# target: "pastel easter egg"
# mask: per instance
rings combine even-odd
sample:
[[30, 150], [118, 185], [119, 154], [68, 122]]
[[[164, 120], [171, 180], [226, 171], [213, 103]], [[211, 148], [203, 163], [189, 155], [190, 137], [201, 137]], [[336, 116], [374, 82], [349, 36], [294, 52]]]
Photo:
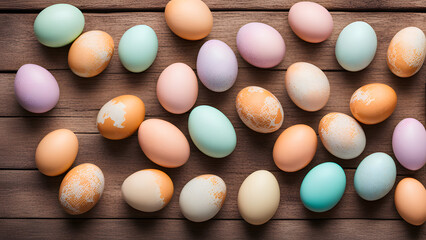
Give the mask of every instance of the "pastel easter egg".
[[397, 185], [394, 198], [396, 210], [403, 219], [410, 224], [417, 226], [423, 225], [426, 220], [426, 190], [423, 184], [419, 181], [413, 178], [403, 178]]

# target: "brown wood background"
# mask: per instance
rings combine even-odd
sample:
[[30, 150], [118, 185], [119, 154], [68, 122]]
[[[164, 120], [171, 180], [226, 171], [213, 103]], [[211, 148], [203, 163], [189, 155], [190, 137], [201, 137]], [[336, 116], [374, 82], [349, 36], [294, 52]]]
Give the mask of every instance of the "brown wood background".
[[[388, 70], [385, 59], [387, 47], [394, 34], [404, 27], [415, 26], [426, 31], [426, 2], [422, 0], [391, 1], [385, 0], [376, 1], [360, 0], [355, 1], [325, 0], [319, 2], [331, 11], [335, 25], [331, 38], [321, 44], [310, 44], [302, 41], [293, 34], [287, 23], [287, 11], [296, 0], [272, 0], [268, 1], [248, 0], [206, 0], [214, 14], [214, 27], [208, 38], [193, 42], [180, 39], [170, 32], [165, 22], [163, 10], [167, 0], [84, 0], [66, 1], [80, 8], [85, 14], [86, 23], [84, 31], [99, 29], [106, 31], [113, 37], [117, 48], [120, 37], [130, 27], [139, 24], [147, 24], [155, 30], [159, 39], [159, 51], [156, 61], [146, 72], [138, 74], [129, 73], [122, 67], [116, 52], [108, 68], [99, 76], [89, 79], [78, 78], [67, 67], [67, 54], [69, 46], [57, 49], [43, 47], [33, 35], [33, 21], [40, 10], [56, 2], [55, 0], [17, 0], [0, 2], [0, 148], [0, 239], [86, 239], [151, 238], [168, 239], [270, 239], [277, 238], [300, 239], [314, 238], [329, 239], [426, 239], [426, 226], [414, 227], [401, 220], [393, 204], [393, 190], [383, 199], [373, 202], [363, 201], [356, 193], [353, 186], [353, 178], [356, 167], [365, 156], [377, 151], [383, 151], [394, 157], [391, 146], [391, 138], [394, 127], [402, 118], [413, 117], [425, 124], [426, 117], [425, 82], [426, 70], [424, 66], [415, 76], [408, 79], [399, 79]], [[218, 108], [228, 116], [236, 129], [238, 141], [235, 152], [225, 159], [209, 158], [198, 151], [189, 138], [187, 127], [188, 114], [172, 115], [161, 107], [155, 95], [155, 85], [161, 71], [172, 62], [185, 62], [194, 68], [199, 47], [208, 39], [222, 39], [236, 52], [235, 38], [239, 28], [250, 21], [260, 21], [275, 27], [285, 39], [287, 51], [284, 61], [274, 69], [264, 70], [253, 68], [237, 54], [240, 69], [236, 84], [226, 93], [213, 93], [200, 84], [196, 105], [207, 104]], [[351, 94], [362, 85], [373, 82], [383, 82], [394, 88], [398, 96], [397, 108], [391, 117], [381, 124], [363, 127], [367, 136], [367, 147], [361, 156], [352, 160], [340, 160], [328, 153], [320, 142], [314, 160], [304, 169], [296, 173], [284, 173], [275, 166], [272, 159], [273, 144], [283, 129], [298, 123], [308, 124], [316, 130], [321, 117], [332, 110], [350, 114], [349, 101]], [[136, 135], [122, 141], [110, 141], [99, 135], [95, 125], [96, 116], [101, 106], [110, 99], [121, 94], [133, 94], [140, 97], [146, 105], [147, 113], [146, 118], [159, 118], [167, 120], [178, 126], [186, 134], [191, 146], [191, 157], [187, 164], [177, 169], [164, 169], [150, 162], [139, 148]], [[97, 206], [87, 213], [79, 216], [69, 216], [60, 207], [57, 198], [60, 183], [64, 175], [53, 177], [44, 176], [35, 168], [34, 153], [38, 142], [49, 132], [59, 128], [68, 128], [77, 133], [80, 146], [77, 158], [73, 166], [86, 162], [94, 163], [103, 170], [106, 180], [105, 191]], [[242, 220], [237, 210], [237, 193], [240, 185], [249, 174], [260, 169], [269, 170], [278, 178], [281, 191], [281, 203], [273, 219], [263, 226], [251, 226]], [[312, 213], [304, 208], [299, 198], [299, 188], [305, 174], [316, 165], [327, 161], [334, 161], [344, 167], [347, 177], [347, 187], [341, 202], [333, 209], [325, 213]], [[158, 168], [170, 175], [175, 184], [175, 193], [169, 205], [157, 213], [143, 213], [129, 207], [121, 198], [120, 187], [125, 178], [132, 173], [145, 168]], [[215, 218], [205, 223], [193, 223], [185, 219], [180, 212], [178, 202], [180, 191], [187, 181], [198, 175], [207, 173], [217, 174], [225, 180], [229, 191], [223, 207]], [[58, 105], [50, 112], [43, 114], [32, 114], [21, 108], [15, 100], [13, 85], [16, 70], [25, 63], [35, 63], [49, 69], [58, 81], [61, 93]], [[285, 68], [297, 61], [307, 61], [323, 69], [331, 84], [331, 97], [325, 108], [318, 112], [309, 113], [297, 108], [290, 100], [284, 89]], [[282, 103], [285, 113], [284, 124], [280, 130], [271, 134], [259, 134], [248, 129], [239, 119], [235, 110], [235, 98], [238, 91], [249, 85], [258, 85], [270, 90]], [[345, 72], [338, 64], [334, 55], [334, 46], [339, 33], [347, 24], [358, 20], [366, 21], [374, 28], [378, 37], [378, 48], [375, 58], [368, 68], [358, 73]], [[397, 163], [398, 181], [407, 176], [415, 177], [426, 185], [426, 168], [415, 172], [407, 170]]]

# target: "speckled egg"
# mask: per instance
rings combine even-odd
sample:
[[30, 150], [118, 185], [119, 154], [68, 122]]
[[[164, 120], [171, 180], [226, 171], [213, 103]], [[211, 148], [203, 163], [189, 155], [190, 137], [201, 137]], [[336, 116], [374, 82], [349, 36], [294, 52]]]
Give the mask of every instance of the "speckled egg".
[[418, 72], [422, 66], [424, 62], [426, 54], [426, 38], [424, 32], [420, 29], [416, 27], [408, 27], [401, 30], [394, 36], [389, 45], [387, 52], [387, 63], [390, 70], [396, 75], [403, 78], [412, 76]]
[[250, 86], [241, 90], [238, 94], [236, 100], [236, 108], [239, 116], [246, 126], [253, 130], [257, 132], [264, 133], [270, 133], [275, 131], [279, 129], [283, 123], [284, 117], [284, 112], [282, 107], [279, 101], [272, 93], [267, 90], [260, 87], [254, 86]]
[[85, 213], [94, 207], [99, 200], [103, 192], [105, 183], [104, 176], [100, 168], [93, 164], [85, 163], [75, 167], [66, 174], [60, 186], [59, 195], [59, 199], [60, 203], [67, 213], [74, 215]]
[[83, 34], [74, 41], [69, 50], [68, 59], [68, 63], [71, 70], [78, 76], [87, 78], [96, 76], [106, 69], [113, 55], [114, 49], [114, 43], [112, 37], [107, 33], [102, 31], [94, 30], [95, 31], [90, 31]]
[[325, 106], [328, 101], [330, 94], [330, 85], [327, 77], [321, 69], [312, 64], [304, 62], [298, 62], [291, 65], [286, 72], [285, 79], [285, 87], [290, 98], [297, 106], [306, 111], [317, 111], [321, 109]]
[[123, 95], [112, 99], [105, 104], [100, 110], [97, 117], [97, 127], [100, 133], [106, 138], [113, 140], [117, 140], [126, 138], [133, 134], [137, 130], [144, 119], [145, 115], [145, 106], [142, 100], [136, 96], [130, 95]]
[[418, 226], [422, 225], [426, 220], [426, 190], [421, 182], [413, 178], [403, 178], [398, 184], [395, 190], [395, 195], [394, 199], [396, 208], [400, 216], [407, 222], [413, 225]]
[[188, 219], [194, 222], [204, 222], [214, 217], [220, 210], [225, 200], [227, 192], [225, 182], [219, 177], [215, 175], [207, 174], [206, 175], [202, 175], [192, 179], [184, 186], [180, 194], [179, 203], [182, 214]]
[[333, 112], [326, 115], [320, 120], [319, 126], [318, 130], [320, 138], [324, 146], [330, 153], [339, 158], [344, 159], [352, 159], [357, 157], [363, 152], [366, 145], [366, 137], [364, 132], [362, 128], [356, 120], [346, 114]]

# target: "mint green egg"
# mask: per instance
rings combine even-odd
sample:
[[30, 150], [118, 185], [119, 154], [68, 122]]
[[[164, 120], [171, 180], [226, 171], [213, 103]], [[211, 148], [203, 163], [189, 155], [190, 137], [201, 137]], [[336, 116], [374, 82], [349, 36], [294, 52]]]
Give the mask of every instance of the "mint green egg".
[[55, 4], [46, 8], [39, 13], [35, 20], [34, 25], [34, 31], [37, 38], [39, 42], [46, 46], [51, 47], [61, 47], [69, 44], [75, 40], [82, 32], [84, 27], [85, 21], [83, 13], [79, 9], [72, 5], [68, 4]]
[[236, 146], [237, 139], [236, 137], [236, 133], [232, 124], [226, 116], [219, 110], [213, 107], [205, 105], [201, 105], [193, 109], [189, 115], [188, 124], [189, 133], [192, 140], [198, 149], [205, 154], [214, 158], [222, 158], [227, 156], [233, 152]]
[[158, 47], [158, 41], [157, 36], [154, 30], [150, 27], [146, 25], [137, 25], [127, 30], [123, 35], [119, 43], [118, 50], [119, 57], [121, 62], [126, 69], [132, 72], [138, 73], [144, 71], [150, 67], [154, 61], [157, 55]]
[[346, 185], [346, 176], [343, 169], [338, 164], [331, 162], [327, 162], [318, 165], [309, 171], [302, 182], [300, 190], [300, 197], [305, 207], [314, 212], [324, 212], [333, 208], [341, 199], [344, 193]]

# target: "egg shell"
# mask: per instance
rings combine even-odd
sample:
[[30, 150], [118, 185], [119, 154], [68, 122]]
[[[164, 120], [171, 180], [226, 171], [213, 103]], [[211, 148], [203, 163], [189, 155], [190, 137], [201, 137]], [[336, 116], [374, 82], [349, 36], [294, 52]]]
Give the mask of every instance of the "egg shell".
[[218, 40], [209, 40], [203, 44], [198, 53], [196, 66], [198, 76], [203, 84], [209, 89], [215, 92], [223, 92], [227, 90], [232, 87], [236, 80], [238, 72], [238, 66], [237, 59], [233, 51], [227, 44], [222, 41]]
[[303, 40], [312, 43], [318, 43], [324, 41], [329, 38], [332, 32], [333, 28], [333, 19], [331, 15], [328, 10], [319, 4], [312, 2], [303, 1], [305, 2], [299, 2], [295, 4], [290, 8], [288, 16], [288, 21], [291, 28], [295, 34]]
[[261, 68], [271, 68], [279, 64], [283, 59], [285, 54], [286, 48], [284, 40], [280, 33], [274, 28], [266, 24], [257, 22], [253, 22], [245, 25], [240, 28], [237, 34], [237, 38], [236, 38], [238, 50], [243, 59], [252, 65]]
[[398, 184], [395, 190], [395, 206], [400, 216], [407, 222], [412, 225], [419, 226], [423, 224], [426, 220], [426, 190], [422, 183], [417, 180], [413, 178], [403, 178]]
[[364, 151], [366, 144], [366, 137], [364, 132], [362, 128], [356, 120], [346, 114], [333, 112], [326, 115], [320, 120], [319, 126], [318, 130], [320, 138], [324, 146], [330, 153], [339, 158], [344, 159], [352, 159], [357, 157]]
[[346, 185], [346, 176], [344, 171], [338, 164], [331, 162], [327, 162], [318, 165], [309, 171], [302, 181], [300, 192], [300, 196], [303, 203], [306, 208], [314, 212], [324, 212], [329, 210], [338, 204], [344, 193]]
[[70, 168], [74, 161], [77, 155], [78, 151], [78, 140], [76, 135], [71, 131], [67, 129], [58, 129], [47, 134], [40, 142], [37, 147], [35, 155], [35, 161], [36, 165], [40, 172], [48, 176], [57, 176], [63, 173]]
[[327, 77], [321, 69], [312, 64], [304, 62], [298, 62], [291, 65], [286, 72], [285, 79], [285, 87], [288, 94], [292, 101], [300, 108], [306, 111], [317, 111], [323, 108], [327, 104], [330, 94], [330, 85]]
[[74, 41], [69, 50], [68, 59], [68, 64], [73, 73], [81, 77], [87, 78], [96, 76], [106, 69], [113, 55], [114, 49], [114, 43], [112, 37], [107, 33], [102, 31], [94, 30], [95, 31], [90, 31], [83, 34]]
[[359, 121], [365, 124], [376, 124], [381, 122], [387, 119], [392, 114], [396, 107], [397, 101], [397, 96], [395, 91], [389, 86], [385, 84], [379, 83], [371, 83], [363, 86], [356, 90], [353, 94], [350, 101], [350, 108], [353, 116]]
[[172, 197], [174, 189], [172, 180], [170, 178], [167, 174], [159, 170], [153, 169], [146, 169], [134, 173], [125, 179], [121, 188], [123, 198], [130, 206], [140, 211], [147, 212], [153, 212], [158, 211], [165, 207], [170, 201]]
[[395, 156], [401, 165], [406, 168], [413, 171], [418, 170], [423, 167], [426, 163], [426, 131], [424, 126], [417, 120], [413, 118], [406, 118], [399, 122], [395, 128], [393, 133], [392, 140], [392, 146]]
[[14, 89], [17, 101], [25, 110], [35, 113], [43, 113], [48, 111], [55, 107], [58, 102], [60, 93], [59, 87], [57, 82], [53, 75], [47, 70], [39, 65], [31, 64], [25, 64], [19, 68], [15, 77], [14, 85]]
[[104, 176], [101, 169], [94, 164], [84, 163], [75, 167], [66, 174], [60, 186], [59, 195], [59, 199], [60, 203], [67, 213], [74, 215], [85, 213], [94, 207], [99, 200], [103, 192], [105, 183]]
[[424, 32], [420, 29], [416, 27], [408, 27], [401, 30], [394, 36], [389, 45], [387, 52], [387, 63], [390, 70], [397, 76], [405, 78], [410, 77], [417, 73], [423, 65], [425, 59], [426, 53], [426, 38]]
[[211, 12], [209, 8], [203, 1], [199, 0], [172, 0], [167, 3], [165, 10], [165, 16], [166, 22], [169, 27], [175, 34], [184, 39], [189, 40], [199, 40], [206, 37], [211, 31], [213, 26], [213, 17]]
[[236, 109], [238, 114], [240, 118], [246, 126], [255, 131], [261, 133], [270, 133], [275, 131], [279, 129], [283, 123], [284, 117], [284, 112], [280, 102], [272, 93], [265, 89], [260, 87], [254, 86], [250, 86], [241, 90], [238, 94], [236, 100]]
[[264, 170], [258, 170], [249, 175], [243, 182], [238, 193], [238, 209], [240, 214], [244, 220], [253, 225], [261, 225], [269, 221], [273, 217], [277, 210], [280, 202], [280, 190], [278, 182], [274, 175], [268, 171]]
[[336, 57], [339, 64], [345, 69], [353, 72], [360, 71], [366, 68], [372, 61], [375, 55], [377, 47], [377, 38], [376, 34], [374, 30], [368, 23], [362, 21], [358, 21], [350, 24], [345, 27], [340, 33], [336, 43], [335, 52]]
[[150, 27], [146, 25], [139, 25], [132, 27], [125, 32], [121, 38], [119, 43], [118, 52], [120, 60], [124, 67], [131, 72], [138, 73], [142, 72], [149, 68], [152, 64], [157, 56], [158, 48], [158, 41], [157, 36], [154, 30]]
[[298, 124], [290, 127], [283, 131], [275, 142], [273, 150], [273, 159], [277, 167], [286, 172], [293, 172], [298, 171], [305, 167], [310, 163], [314, 156], [316, 152], [317, 146], [317, 136], [314, 130], [310, 127], [306, 125], [302, 124]]
[[213, 107], [205, 105], [201, 105], [193, 109], [190, 114], [188, 120], [188, 128], [190, 136], [196, 147], [202, 152], [208, 156], [215, 158], [222, 158], [231, 154], [236, 147], [237, 139], [235, 130], [232, 124], [226, 116], [219, 110]]
[[100, 110], [97, 117], [97, 127], [100, 133], [106, 138], [113, 140], [117, 140], [126, 138], [133, 134], [137, 130], [144, 119], [145, 115], [145, 106], [142, 100], [136, 96], [130, 95], [123, 95], [112, 99], [105, 104]]
[[139, 144], [143, 152], [150, 160], [159, 165], [164, 167], [173, 168], [179, 167], [186, 163], [190, 155], [190, 149], [189, 144], [184, 134], [173, 124], [160, 119], [148, 119], [150, 120], [143, 121], [139, 128], [138, 135]]
[[220, 177], [209, 174], [201, 175], [189, 181], [183, 188], [180, 195], [179, 203], [182, 214], [191, 221], [196, 222], [204, 222], [214, 217], [220, 210], [225, 200], [227, 192], [225, 182]]
[[163, 71], [159, 77], [156, 88], [157, 96], [158, 99], [163, 108], [172, 113], [176, 114], [180, 114], [184, 113], [188, 111], [192, 108], [196, 101], [198, 96], [198, 85], [197, 78], [193, 70], [187, 65], [183, 63], [175, 63], [170, 65], [165, 69]]
[[360, 197], [368, 201], [374, 201], [382, 198], [389, 193], [393, 186], [395, 182], [397, 173], [396, 170], [396, 166], [392, 158], [388, 154], [380, 152], [376, 152], [367, 156], [367, 157], [363, 159], [357, 168], [354, 177], [354, 186], [356, 191]]
[[37, 16], [34, 22], [34, 32], [39, 42], [48, 47], [61, 47], [69, 44], [75, 40], [82, 32], [85, 24], [85, 19], [83, 13], [79, 9], [72, 5], [68, 4], [54, 4], [42, 10]]

